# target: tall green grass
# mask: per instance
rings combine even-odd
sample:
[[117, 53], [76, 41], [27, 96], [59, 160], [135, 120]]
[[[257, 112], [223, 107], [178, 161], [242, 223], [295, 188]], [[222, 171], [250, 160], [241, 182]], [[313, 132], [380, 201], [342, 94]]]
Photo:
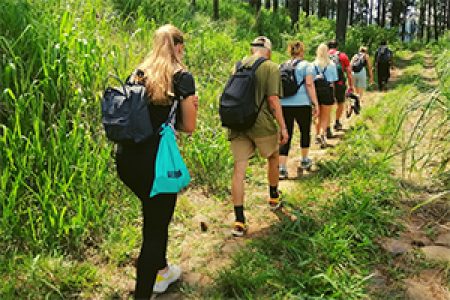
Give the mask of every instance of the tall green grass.
[[[139, 212], [138, 203], [118, 180], [114, 170], [113, 146], [105, 140], [100, 119], [99, 101], [108, 74], [112, 72], [124, 78], [141, 62], [151, 47], [151, 37], [157, 27], [170, 21], [187, 33], [186, 50], [186, 64], [195, 77], [200, 99], [199, 129], [190, 138], [184, 137], [181, 142], [182, 150], [194, 179], [194, 185], [221, 197], [227, 195], [231, 179], [232, 161], [226, 134], [219, 121], [217, 111], [219, 95], [234, 63], [249, 53], [249, 43], [256, 35], [265, 34], [274, 41], [275, 49], [273, 58], [277, 63], [286, 58], [285, 47], [288, 40], [298, 38], [305, 42], [310, 60], [318, 44], [332, 37], [334, 21], [310, 18], [307, 24], [303, 18], [298, 29], [293, 31], [283, 10], [277, 15], [263, 9], [258, 15], [247, 5], [238, 0], [222, 1], [219, 21], [212, 21], [212, 1], [198, 0], [195, 10], [187, 1], [112, 0], [56, 1], [3, 0], [0, 4], [0, 126], [0, 248], [5, 250], [1, 259], [12, 262], [1, 269], [3, 282], [11, 282], [9, 274], [20, 268], [25, 273], [34, 265], [28, 261], [39, 255], [67, 255], [79, 259], [84, 258], [87, 249], [105, 249], [110, 241], [120, 240], [118, 230], [125, 232], [125, 252], [134, 247], [138, 233], [132, 229]], [[69, 284], [61, 281], [43, 282], [40, 273], [1, 287], [0, 295], [13, 295], [25, 298], [34, 293], [35, 289], [26, 289], [27, 285], [36, 281], [49, 297], [66, 297], [80, 294], [79, 282]], [[52, 263], [52, 267], [57, 266], [86, 277], [89, 282], [81, 284], [91, 288], [97, 277], [89, 268], [61, 263]], [[105, 259], [125, 260], [122, 248], [103, 255]], [[349, 41], [356, 45], [368, 37], [349, 31]], [[327, 169], [333, 175], [333, 164], [329, 163]], [[14, 259], [24, 253], [28, 253], [24, 259]], [[41, 263], [42, 268], [48, 270], [47, 263]]]
[[[107, 73], [114, 67], [122, 71], [127, 69], [125, 49], [115, 52], [108, 52], [117, 47], [110, 41], [107, 48], [101, 43], [111, 37], [105, 35], [113, 21], [104, 19], [100, 22], [95, 8], [100, 2], [92, 1], [81, 7], [76, 1], [61, 7], [58, 1], [29, 4], [25, 1], [19, 1], [19, 7], [24, 7], [22, 14], [25, 21], [19, 20], [16, 34], [21, 30], [17, 37], [5, 36], [0, 37], [0, 47], [3, 53], [0, 69], [2, 75], [0, 156], [1, 176], [1, 186], [0, 197], [2, 220], [0, 244], [5, 245], [5, 249], [25, 249], [38, 252], [60, 250], [80, 253], [86, 245], [100, 239], [101, 234], [110, 225], [106, 217], [110, 209], [119, 199], [110, 198], [117, 190], [111, 166], [111, 148], [102, 137], [99, 120], [97, 97]], [[18, 12], [14, 9], [17, 1], [3, 1], [5, 20], [13, 20]], [[2, 23], [3, 28], [10, 27], [10, 24]], [[78, 15], [69, 13], [72, 8]]]

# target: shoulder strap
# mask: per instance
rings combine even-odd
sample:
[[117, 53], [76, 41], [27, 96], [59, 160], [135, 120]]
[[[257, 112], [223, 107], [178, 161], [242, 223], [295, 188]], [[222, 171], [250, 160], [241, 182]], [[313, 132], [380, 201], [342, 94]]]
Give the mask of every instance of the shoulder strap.
[[253, 63], [252, 68], [252, 72], [256, 72], [256, 71], [261, 64], [265, 61], [267, 60], [267, 59], [263, 57], [260, 57]]
[[235, 66], [235, 72], [239, 70], [243, 65], [242, 61], [238, 61]]
[[327, 81], [325, 73], [327, 68], [327, 66], [322, 70], [324, 71], [320, 71], [320, 70], [316, 64], [315, 66], [316, 72], [322, 75], [325, 80]]
[[293, 59], [292, 61], [292, 65], [294, 68], [303, 60], [299, 59]]

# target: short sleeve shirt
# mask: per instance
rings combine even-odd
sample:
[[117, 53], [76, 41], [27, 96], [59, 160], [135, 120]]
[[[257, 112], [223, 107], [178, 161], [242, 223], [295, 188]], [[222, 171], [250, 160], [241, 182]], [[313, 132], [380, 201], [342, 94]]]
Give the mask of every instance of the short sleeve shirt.
[[[265, 60], [258, 68], [256, 72], [256, 92], [255, 90], [256, 103], [258, 106], [262, 104], [259, 114], [253, 127], [243, 132], [241, 132], [230, 130], [229, 137], [231, 139], [243, 133], [253, 138], [264, 137], [274, 135], [279, 131], [274, 117], [272, 114], [267, 100], [269, 96], [282, 96], [281, 75], [277, 64], [269, 60]], [[242, 61], [245, 66], [251, 66], [256, 61], [258, 57], [253, 56], [246, 58]]]
[[324, 74], [326, 80], [331, 83], [337, 81], [338, 79], [337, 70], [336, 65], [332, 62], [331, 62], [324, 68], [320, 67], [317, 63], [313, 63], [312, 66], [313, 76], [315, 79], [318, 74], [319, 76], [319, 72]]
[[[339, 52], [339, 60], [342, 67], [342, 71], [346, 74], [346, 70], [350, 67], [350, 61], [348, 57], [345, 53], [341, 52]], [[333, 49], [332, 49], [328, 51], [330, 55], [334, 54], [339, 50]], [[339, 84], [343, 84], [344, 83], [338, 82]]]
[[305, 82], [306, 76], [313, 75], [312, 68], [310, 63], [306, 61], [300, 61], [297, 65], [295, 70], [295, 74], [296, 78], [298, 84], [301, 84], [300, 88], [298, 89], [296, 94], [292, 96], [280, 99], [282, 106], [311, 106], [311, 99], [310, 99], [306, 89]]

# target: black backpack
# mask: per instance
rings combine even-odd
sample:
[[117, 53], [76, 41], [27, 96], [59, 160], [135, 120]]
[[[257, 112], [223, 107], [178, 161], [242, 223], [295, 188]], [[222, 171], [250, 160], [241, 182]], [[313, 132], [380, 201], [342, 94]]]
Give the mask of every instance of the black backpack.
[[317, 73], [316, 77], [314, 78], [314, 82], [317, 98], [321, 100], [328, 100], [332, 97], [330, 85], [326, 78], [325, 73], [327, 67], [325, 67], [322, 73], [316, 65], [315, 69]]
[[254, 63], [251, 67], [247, 67], [240, 62], [237, 63], [235, 73], [231, 75], [220, 98], [219, 114], [223, 126], [234, 130], [241, 131], [247, 130], [253, 126], [264, 102], [263, 100], [258, 107], [255, 97], [256, 87], [256, 69], [267, 59], [260, 57]]
[[352, 71], [358, 73], [356, 72], [360, 72], [366, 64], [365, 58], [363, 53], [358, 53], [353, 57], [351, 65]]
[[387, 48], [382, 48], [380, 47], [377, 51], [377, 62], [383, 64], [388, 64], [392, 57], [392, 52]]
[[281, 79], [283, 91], [283, 97], [287, 97], [292, 96], [296, 94], [298, 90], [304, 82], [304, 80], [299, 84], [298, 85], [297, 79], [295, 75], [295, 71], [296, 67], [300, 61], [301, 60], [289, 60], [284, 63], [280, 65], [279, 70], [280, 68]]
[[[154, 132], [148, 109], [148, 100], [145, 87], [143, 84], [130, 81], [130, 77], [123, 83], [118, 77], [114, 77], [120, 82], [121, 86], [117, 87], [107, 87], [105, 91], [101, 102], [102, 112], [102, 121], [107, 138], [112, 141], [118, 143], [139, 143], [150, 137]], [[142, 71], [138, 70], [136, 75], [143, 74]]]

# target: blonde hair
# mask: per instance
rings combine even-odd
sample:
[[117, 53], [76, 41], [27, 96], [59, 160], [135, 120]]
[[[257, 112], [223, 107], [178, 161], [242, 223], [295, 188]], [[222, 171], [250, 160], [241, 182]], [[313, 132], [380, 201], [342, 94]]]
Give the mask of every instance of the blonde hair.
[[156, 30], [154, 34], [152, 51], [150, 53], [144, 61], [139, 67], [144, 73], [146, 90], [151, 102], [158, 105], [170, 105], [172, 102], [172, 96], [174, 95], [173, 86], [173, 75], [178, 71], [185, 68], [176, 52], [175, 46], [184, 43], [183, 34], [178, 28], [170, 24], [166, 24]]
[[329, 50], [328, 46], [324, 43], [321, 43], [318, 47], [316, 51], [316, 57], [314, 62], [319, 66], [322, 68], [324, 68], [330, 64], [331, 62], [328, 52]]
[[362, 46], [359, 48], [359, 52], [362, 52], [367, 54], [368, 52], [368, 48], [364, 46]]
[[288, 48], [287, 50], [290, 56], [293, 57], [301, 55], [305, 54], [304, 53], [305, 48], [303, 43], [299, 41], [293, 41], [288, 44]]

